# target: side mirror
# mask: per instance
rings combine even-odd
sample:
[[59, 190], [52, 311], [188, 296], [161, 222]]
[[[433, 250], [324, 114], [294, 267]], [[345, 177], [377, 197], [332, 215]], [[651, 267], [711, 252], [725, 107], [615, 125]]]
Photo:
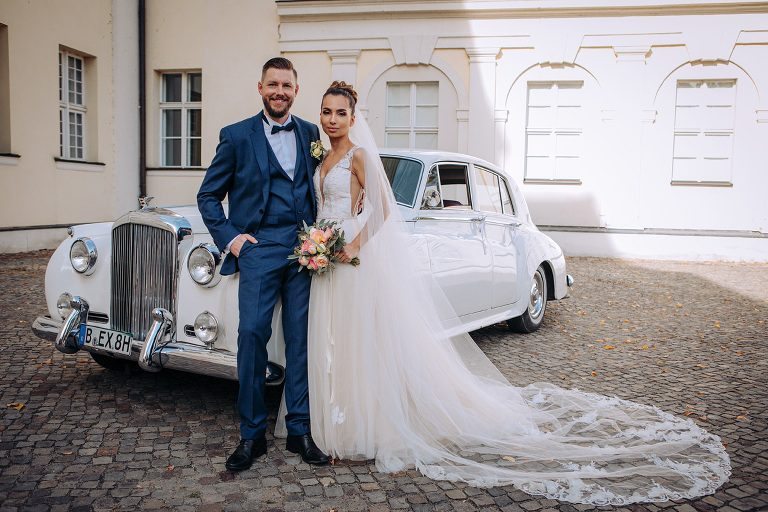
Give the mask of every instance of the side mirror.
[[430, 187], [425, 190], [425, 192], [422, 203], [422, 208], [437, 208], [441, 207], [441, 199], [440, 194], [437, 188]]

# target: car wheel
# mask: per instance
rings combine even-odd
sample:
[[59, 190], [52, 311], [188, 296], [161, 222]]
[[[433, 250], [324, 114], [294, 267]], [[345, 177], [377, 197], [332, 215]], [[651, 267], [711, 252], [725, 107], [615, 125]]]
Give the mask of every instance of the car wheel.
[[543, 320], [547, 302], [547, 283], [545, 271], [542, 266], [539, 266], [533, 276], [532, 282], [529, 295], [527, 308], [521, 316], [508, 320], [508, 326], [513, 332], [522, 333], [529, 333], [533, 332], [539, 328]]
[[124, 372], [126, 368], [126, 364], [130, 364], [130, 361], [115, 358], [110, 356], [99, 354], [94, 353], [90, 353], [93, 360], [101, 366], [109, 370], [120, 372]]

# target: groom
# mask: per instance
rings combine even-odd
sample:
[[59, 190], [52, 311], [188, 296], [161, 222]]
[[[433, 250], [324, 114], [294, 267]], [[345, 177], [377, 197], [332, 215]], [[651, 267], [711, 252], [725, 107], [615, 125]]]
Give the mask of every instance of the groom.
[[[254, 460], [267, 452], [265, 435], [267, 411], [264, 400], [267, 353], [266, 345], [271, 336], [271, 324], [276, 301], [281, 298], [286, 362], [285, 383], [287, 450], [299, 454], [308, 464], [326, 464], [330, 459], [315, 446], [310, 433], [307, 363], [307, 327], [310, 280], [309, 272], [297, 272], [295, 260], [288, 260], [298, 242], [297, 230], [315, 221], [315, 202], [312, 178], [313, 170], [310, 143], [319, 139], [318, 127], [291, 115], [289, 111], [298, 91], [297, 73], [288, 59], [275, 57], [264, 64], [258, 88], [265, 108], [260, 114], [222, 129], [216, 153], [207, 171], [197, 197], [199, 210], [216, 244], [228, 252], [220, 271], [223, 276], [239, 272], [239, 318], [237, 362], [239, 385], [238, 407], [241, 418], [241, 442], [225, 464], [229, 471], [240, 471], [249, 468]], [[226, 217], [221, 203], [228, 194], [229, 209]]]

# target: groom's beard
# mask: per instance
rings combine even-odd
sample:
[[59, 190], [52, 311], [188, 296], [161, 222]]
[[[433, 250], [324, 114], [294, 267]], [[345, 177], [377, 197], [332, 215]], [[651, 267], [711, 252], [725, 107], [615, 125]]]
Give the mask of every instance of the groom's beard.
[[[270, 117], [274, 119], [278, 119], [288, 114], [289, 111], [293, 103], [293, 99], [283, 96], [273, 96], [268, 98], [266, 97], [262, 97], [263, 102], [265, 110]], [[275, 99], [283, 100], [286, 102], [280, 111], [278, 110], [271, 105], [270, 101]]]

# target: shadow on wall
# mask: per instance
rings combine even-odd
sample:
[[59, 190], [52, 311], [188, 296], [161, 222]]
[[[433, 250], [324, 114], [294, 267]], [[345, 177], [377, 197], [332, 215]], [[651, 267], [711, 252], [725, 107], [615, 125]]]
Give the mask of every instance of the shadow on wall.
[[598, 197], [594, 193], [584, 190], [580, 187], [573, 187], [569, 189], [557, 188], [550, 185], [527, 185], [522, 188], [533, 222], [537, 225], [548, 226], [601, 227], [600, 217], [601, 207]]

